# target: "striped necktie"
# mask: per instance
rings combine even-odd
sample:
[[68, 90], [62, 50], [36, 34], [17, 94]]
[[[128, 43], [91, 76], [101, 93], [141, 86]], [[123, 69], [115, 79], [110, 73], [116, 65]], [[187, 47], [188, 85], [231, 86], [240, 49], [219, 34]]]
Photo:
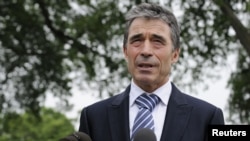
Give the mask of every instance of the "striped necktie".
[[135, 119], [132, 131], [132, 140], [134, 136], [134, 135], [138, 129], [144, 128], [148, 128], [152, 130], [154, 130], [154, 121], [151, 113], [155, 106], [159, 103], [160, 99], [159, 97], [154, 94], [148, 94], [150, 95], [145, 94], [141, 94], [135, 101], [135, 102], [139, 108], [139, 111]]

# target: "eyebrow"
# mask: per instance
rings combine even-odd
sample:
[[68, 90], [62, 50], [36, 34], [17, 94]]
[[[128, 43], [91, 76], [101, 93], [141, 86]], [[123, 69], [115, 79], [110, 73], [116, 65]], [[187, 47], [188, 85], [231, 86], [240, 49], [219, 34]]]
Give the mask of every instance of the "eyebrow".
[[[151, 34], [153, 35], [149, 38], [153, 39], [157, 39], [163, 42], [164, 43], [166, 43], [166, 40], [163, 36], [155, 34]], [[136, 34], [134, 35], [129, 38], [129, 42], [133, 41], [137, 39], [141, 39], [143, 36], [143, 34], [141, 33]]]
[[143, 37], [143, 34], [139, 33], [137, 34], [136, 34], [132, 36], [129, 38], [129, 42], [133, 41], [137, 39], [139, 39]]

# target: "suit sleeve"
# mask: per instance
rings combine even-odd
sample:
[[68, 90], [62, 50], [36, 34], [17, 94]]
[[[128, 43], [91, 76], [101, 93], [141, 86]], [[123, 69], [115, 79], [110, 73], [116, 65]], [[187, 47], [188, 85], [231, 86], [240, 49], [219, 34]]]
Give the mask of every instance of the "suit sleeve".
[[81, 113], [80, 120], [80, 122], [79, 131], [82, 132], [89, 134], [88, 119], [87, 114], [87, 110], [88, 109], [84, 108]]
[[224, 117], [222, 110], [220, 108], [216, 108], [211, 120], [210, 124], [217, 124], [224, 125], [225, 124]]
[[[222, 110], [220, 108], [216, 108], [214, 111], [213, 116], [212, 116], [210, 121], [209, 124], [212, 125], [224, 125], [225, 124], [224, 117]], [[208, 141], [208, 130], [207, 132], [206, 130], [207, 134], [205, 134], [205, 138], [204, 141]]]

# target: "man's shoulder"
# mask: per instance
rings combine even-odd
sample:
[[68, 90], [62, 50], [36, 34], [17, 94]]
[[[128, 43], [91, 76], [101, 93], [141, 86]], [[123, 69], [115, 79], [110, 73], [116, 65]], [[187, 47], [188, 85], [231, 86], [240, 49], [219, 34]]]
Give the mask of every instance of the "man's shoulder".
[[189, 104], [196, 106], [202, 106], [206, 107], [210, 108], [208, 107], [212, 108], [217, 107], [211, 103], [209, 103], [209, 102], [197, 97], [196, 97], [193, 95], [183, 93], [183, 94], [186, 98]]
[[86, 108], [94, 110], [103, 110], [103, 108], [106, 108], [111, 106], [120, 105], [122, 102], [126, 101], [126, 97], [130, 96], [129, 95], [127, 91], [126, 90], [122, 92], [114, 95], [110, 97], [103, 99], [92, 104], [86, 107], [84, 108]]
[[[182, 102], [194, 107], [203, 108], [207, 108], [205, 109], [209, 108], [210, 110], [210, 108], [214, 109], [215, 108], [219, 108], [217, 107], [213, 104], [200, 98], [195, 96], [195, 95], [188, 94], [181, 91], [175, 86], [173, 85], [174, 94], [175, 93], [179, 96], [176, 96], [176, 100], [177, 98], [179, 102], [179, 100], [181, 101], [182, 101]], [[181, 98], [182, 100], [180, 100]]]

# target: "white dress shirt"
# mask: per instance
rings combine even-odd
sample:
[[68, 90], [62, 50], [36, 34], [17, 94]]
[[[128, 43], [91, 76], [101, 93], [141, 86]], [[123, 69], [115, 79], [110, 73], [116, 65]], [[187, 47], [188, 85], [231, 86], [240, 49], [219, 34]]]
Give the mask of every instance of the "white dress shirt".
[[[161, 100], [159, 104], [153, 109], [152, 113], [154, 121], [155, 128], [154, 130], [157, 140], [158, 141], [160, 141], [160, 139], [162, 132], [166, 114], [167, 107], [168, 103], [172, 88], [170, 81], [164, 84], [164, 85], [157, 89], [153, 92], [152, 93], [157, 95]], [[142, 94], [145, 93], [149, 94], [136, 85], [132, 79], [131, 84], [129, 102], [129, 119], [130, 133], [130, 137], [132, 133], [132, 130], [135, 118], [139, 110], [138, 106], [135, 103], [136, 98]]]

